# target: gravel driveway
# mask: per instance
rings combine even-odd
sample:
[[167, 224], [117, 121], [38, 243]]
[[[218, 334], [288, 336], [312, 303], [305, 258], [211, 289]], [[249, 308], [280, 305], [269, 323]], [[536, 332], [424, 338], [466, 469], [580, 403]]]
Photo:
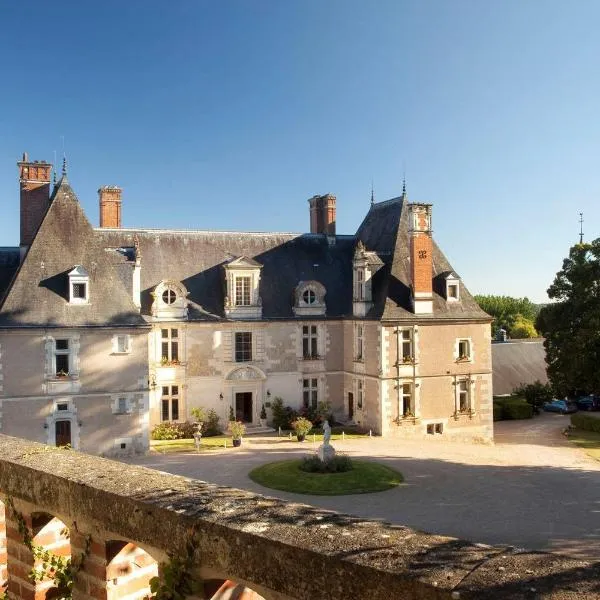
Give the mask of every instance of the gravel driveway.
[[496, 445], [464, 445], [434, 439], [423, 442], [403, 442], [378, 438], [334, 442], [336, 448], [357, 457], [370, 458], [394, 467], [405, 475], [405, 484], [393, 490], [373, 494], [331, 497], [306, 496], [268, 490], [252, 482], [246, 475], [256, 465], [305, 453], [314, 448], [312, 443], [274, 442], [272, 438], [246, 438], [240, 450], [208, 451], [201, 454], [154, 454], [129, 460], [135, 463], [169, 472], [362, 516], [381, 519], [423, 530], [488, 543], [497, 543], [564, 553], [579, 557], [600, 560], [600, 464], [569, 443], [560, 432], [569, 422], [566, 416], [545, 413], [531, 420], [496, 423]]

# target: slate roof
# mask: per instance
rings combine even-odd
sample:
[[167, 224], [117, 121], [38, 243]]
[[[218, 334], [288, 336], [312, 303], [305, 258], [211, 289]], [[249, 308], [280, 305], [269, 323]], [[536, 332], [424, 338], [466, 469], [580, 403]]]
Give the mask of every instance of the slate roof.
[[1, 302], [14, 276], [18, 269], [20, 258], [20, 249], [17, 247], [0, 247], [0, 302]]
[[[300, 282], [316, 280], [326, 288], [326, 318], [352, 317], [352, 261], [359, 240], [363, 243], [368, 262], [379, 268], [372, 279], [374, 304], [366, 318], [398, 321], [457, 320], [490, 320], [460, 282], [460, 302], [446, 303], [444, 277], [453, 270], [435, 242], [433, 246], [434, 308], [432, 315], [414, 315], [411, 308], [407, 201], [405, 196], [373, 204], [355, 235], [330, 237], [323, 234], [259, 233], [91, 228], [65, 175], [55, 188], [49, 209], [0, 309], [0, 327], [39, 326], [142, 326], [151, 315], [152, 291], [162, 280], [180, 281], [189, 291], [189, 320], [224, 320], [225, 266], [236, 262], [261, 265], [260, 293], [264, 320], [293, 319], [294, 291]], [[68, 301], [68, 275], [78, 264], [90, 274], [90, 304], [70, 305]], [[15, 273], [18, 249], [0, 250], [0, 294]], [[137, 245], [141, 259], [142, 314], [132, 303], [132, 271]]]
[[[146, 325], [133, 303], [132, 298], [118, 276], [117, 266], [107, 253], [84, 213], [65, 175], [54, 189], [49, 208], [17, 274], [1, 305], [0, 312], [0, 327], [28, 327], [133, 326]], [[89, 290], [90, 302], [86, 304], [71, 305], [68, 301], [68, 274], [79, 264], [89, 272]]]
[[417, 320], [422, 321], [443, 319], [458, 320], [492, 320], [480, 307], [460, 280], [460, 301], [448, 303], [445, 298], [445, 284], [440, 286], [440, 280], [453, 270], [448, 261], [435, 242], [433, 242], [433, 313], [415, 315], [411, 308], [408, 219], [408, 204], [406, 195], [372, 205], [356, 234], [368, 250], [375, 250], [385, 265], [373, 276], [373, 294], [374, 306], [366, 317], [387, 320]]
[[149, 316], [152, 301], [151, 292], [158, 283], [167, 279], [181, 281], [188, 290], [190, 303], [189, 318], [193, 320], [224, 319], [225, 277], [224, 266], [241, 256], [262, 265], [259, 293], [262, 298], [263, 319], [293, 319], [294, 291], [300, 281], [317, 280], [326, 287], [327, 318], [338, 318], [352, 313], [352, 258], [355, 240], [353, 236], [338, 236], [332, 246], [325, 235], [281, 233], [248, 233], [200, 231], [141, 230], [127, 229], [96, 229], [96, 233], [107, 247], [119, 247], [132, 248], [138, 239], [141, 258], [142, 312]]

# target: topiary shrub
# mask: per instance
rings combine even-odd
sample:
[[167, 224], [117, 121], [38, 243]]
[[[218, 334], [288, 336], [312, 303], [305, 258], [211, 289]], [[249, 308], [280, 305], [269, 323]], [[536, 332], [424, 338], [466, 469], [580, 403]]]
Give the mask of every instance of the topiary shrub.
[[600, 433], [600, 418], [595, 417], [591, 415], [580, 413], [576, 413], [571, 415], [571, 424], [575, 427], [579, 429]]
[[302, 471], [313, 473], [337, 473], [350, 471], [353, 467], [350, 457], [344, 454], [337, 454], [330, 460], [325, 462], [320, 459], [317, 455], [305, 456], [302, 460], [299, 467]]
[[152, 440], [174, 440], [179, 438], [179, 431], [176, 423], [165, 422], [156, 425], [152, 430], [151, 435]]

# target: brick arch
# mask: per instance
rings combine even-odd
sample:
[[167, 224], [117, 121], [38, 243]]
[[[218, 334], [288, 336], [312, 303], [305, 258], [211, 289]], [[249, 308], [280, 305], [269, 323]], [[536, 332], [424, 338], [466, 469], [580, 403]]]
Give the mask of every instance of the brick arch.
[[[47, 577], [40, 581], [33, 581], [29, 575], [32, 569], [41, 568], [42, 560], [35, 557], [25, 543], [15, 515], [6, 513], [6, 528], [7, 546], [6, 559], [8, 580], [7, 589], [9, 596], [20, 598], [32, 598], [36, 600], [48, 600], [63, 595], [64, 591], [57, 588], [52, 578]], [[17, 509], [22, 516], [25, 524], [32, 536], [32, 544], [40, 547], [64, 558], [71, 557], [71, 548], [69, 528], [63, 521], [49, 513], [38, 511], [27, 513]]]
[[106, 596], [108, 600], [114, 600], [126, 596], [131, 600], [140, 599], [150, 596], [150, 580], [158, 574], [158, 563], [148, 552], [133, 543], [121, 540], [110, 540], [105, 543], [106, 577]]

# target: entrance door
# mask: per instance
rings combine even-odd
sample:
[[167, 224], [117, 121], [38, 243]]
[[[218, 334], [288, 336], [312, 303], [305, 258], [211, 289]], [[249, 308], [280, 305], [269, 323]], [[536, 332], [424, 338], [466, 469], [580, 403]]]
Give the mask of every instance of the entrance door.
[[60, 420], [55, 422], [55, 442], [56, 446], [62, 446], [71, 445], [71, 421], [67, 420]]
[[354, 412], [354, 406], [353, 393], [349, 391], [348, 396], [348, 415], [350, 420], [353, 420]]
[[241, 392], [235, 394], [236, 402], [236, 419], [248, 423], [252, 422], [252, 392]]

